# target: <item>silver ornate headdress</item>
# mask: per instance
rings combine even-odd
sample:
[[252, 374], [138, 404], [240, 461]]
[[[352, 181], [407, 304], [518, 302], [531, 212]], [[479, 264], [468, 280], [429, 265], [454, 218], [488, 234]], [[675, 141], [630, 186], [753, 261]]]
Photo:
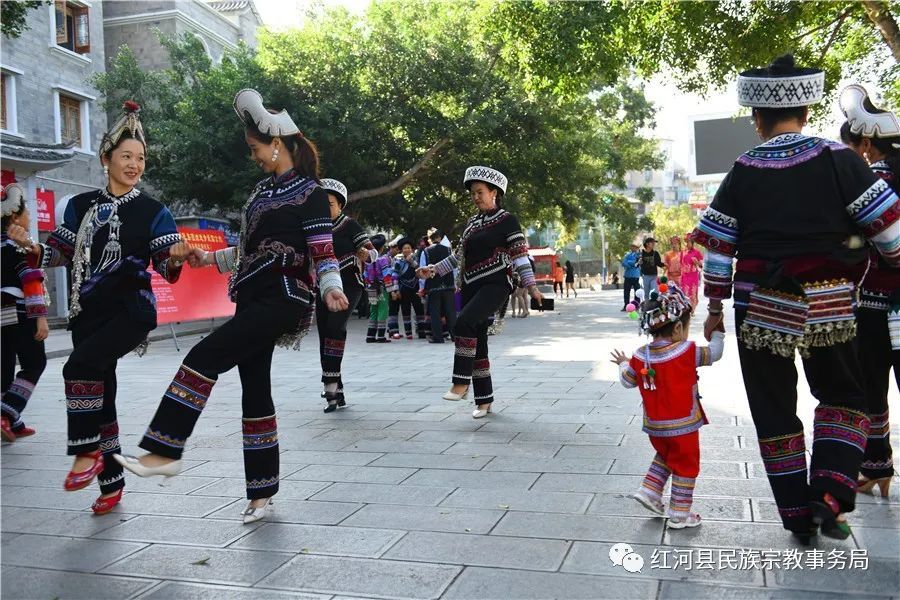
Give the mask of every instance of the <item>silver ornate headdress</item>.
[[144, 134], [142, 125], [139, 118], [140, 106], [136, 103], [130, 100], [124, 103], [123, 108], [123, 112], [108, 132], [104, 134], [98, 152], [101, 157], [112, 149], [127, 130], [130, 133], [131, 137], [140, 141], [146, 150], [146, 140]]
[[491, 184], [499, 188], [504, 195], [506, 193], [508, 182], [507, 177], [501, 172], [491, 168], [482, 166], [473, 166], [468, 168], [465, 173], [463, 183], [468, 188], [472, 182], [479, 181]]
[[286, 110], [275, 113], [271, 113], [264, 105], [262, 96], [255, 89], [242, 89], [234, 96], [233, 109], [244, 124], [255, 126], [260, 132], [272, 137], [282, 137], [302, 134]]
[[846, 87], [841, 93], [839, 101], [840, 108], [847, 119], [851, 133], [865, 137], [876, 137], [883, 138], [900, 136], [900, 119], [893, 113], [888, 111], [880, 112], [874, 112], [870, 109], [875, 108], [870, 99], [867, 92], [863, 86], [857, 84], [853, 84]]
[[24, 189], [17, 183], [11, 183], [3, 189], [3, 197], [0, 203], [0, 207], [2, 207], [2, 217], [8, 217], [20, 211], [24, 203], [25, 199]]

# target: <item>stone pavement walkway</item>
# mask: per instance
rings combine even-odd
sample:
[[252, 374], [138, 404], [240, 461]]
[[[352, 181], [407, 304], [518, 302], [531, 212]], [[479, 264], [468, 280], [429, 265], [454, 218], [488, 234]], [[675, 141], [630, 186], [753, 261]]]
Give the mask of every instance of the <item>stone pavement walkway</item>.
[[[701, 372], [701, 393], [712, 423], [701, 430], [702, 466], [694, 504], [705, 520], [698, 529], [671, 531], [627, 496], [637, 488], [653, 453], [641, 428], [639, 392], [621, 388], [607, 356], [614, 346], [630, 352], [641, 342], [633, 323], [618, 311], [620, 292], [609, 291], [557, 302], [558, 311], [508, 321], [502, 335], [490, 339], [498, 412], [486, 420], [472, 420], [471, 405], [440, 400], [448, 385], [453, 347], [403, 341], [377, 346], [363, 344], [364, 322], [354, 320], [345, 365], [348, 409], [323, 415], [317, 356], [278, 351], [272, 378], [280, 428], [282, 481], [274, 519], [245, 527], [238, 518], [245, 504], [241, 455], [240, 388], [236, 372], [225, 375], [217, 385], [186, 454], [187, 471], [170, 480], [129, 477], [123, 504], [112, 514], [95, 518], [89, 510], [97, 488], [71, 493], [62, 491], [62, 480], [72, 461], [64, 456], [66, 424], [60, 359], [52, 360], [25, 415], [39, 435], [2, 448], [2, 597], [12, 598], [193, 598], [238, 599], [279, 598], [812, 598], [887, 597], [900, 594], [900, 502], [895, 489], [890, 500], [863, 496], [852, 519], [854, 536], [844, 542], [822, 539], [801, 555], [779, 524], [761, 464], [741, 382], [732, 327], [723, 362]], [[145, 357], [120, 360], [118, 404], [123, 448], [132, 453], [183, 353], [169, 341], [154, 343]], [[608, 558], [615, 543], [627, 543], [634, 552], [618, 567]], [[809, 432], [814, 401], [801, 389], [800, 411]], [[900, 414], [900, 393], [891, 388], [892, 414]], [[317, 348], [314, 331], [303, 345], [311, 354]], [[183, 349], [198, 339], [185, 337]]]

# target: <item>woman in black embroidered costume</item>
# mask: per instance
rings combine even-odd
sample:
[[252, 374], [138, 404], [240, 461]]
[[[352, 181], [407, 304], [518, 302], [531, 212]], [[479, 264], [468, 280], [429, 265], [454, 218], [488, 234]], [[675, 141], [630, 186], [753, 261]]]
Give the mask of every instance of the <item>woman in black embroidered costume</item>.
[[[809, 105], [821, 100], [825, 74], [820, 70], [795, 68], [792, 56], [777, 58], [770, 67], [742, 73], [738, 81], [739, 103], [750, 107], [763, 144], [739, 157], [691, 236], [708, 250], [704, 268], [705, 295], [710, 299], [709, 314], [704, 325], [707, 340], [722, 318], [722, 300], [733, 296], [743, 378], [765, 468], [784, 527], [806, 542], [817, 532], [843, 540], [851, 533], [843, 514], [854, 510], [857, 479], [869, 428], [862, 372], [855, 350], [854, 282], [860, 279], [867, 263], [866, 251], [852, 242], [862, 233], [891, 266], [900, 263], [900, 201], [884, 180], [877, 178], [855, 152], [838, 143], [801, 134]], [[796, 414], [797, 373], [794, 360], [796, 351], [803, 357], [805, 374], [819, 405], [815, 412], [811, 463], [808, 477], [803, 426]], [[733, 275], [733, 257], [739, 259]]]
[[[276, 418], [271, 392], [271, 365], [275, 345], [296, 349], [311, 324], [314, 285], [318, 285], [322, 299], [332, 312], [348, 308], [333, 250], [332, 227], [327, 195], [318, 184], [318, 158], [314, 145], [304, 137], [285, 110], [275, 114], [264, 107], [261, 96], [254, 90], [241, 90], [235, 97], [234, 108], [243, 123], [252, 158], [269, 176], [258, 183], [243, 209], [239, 246], [208, 253], [196, 248], [190, 258], [192, 266], [216, 265], [220, 272], [232, 271], [228, 292], [237, 305], [235, 317], [197, 344], [189, 353], [168, 388], [139, 446], [150, 452], [140, 457], [116, 455], [118, 462], [140, 476], [179, 474], [184, 448], [219, 376], [237, 366], [242, 384], [242, 426], [247, 498], [251, 501], [242, 514], [245, 524], [265, 518], [279, 483], [279, 451]], [[317, 276], [314, 282], [310, 275], [311, 266]]]
[[[887, 498], [894, 470], [890, 440], [888, 393], [890, 372], [893, 367], [895, 380], [900, 384], [900, 269], [891, 266], [870, 246], [868, 269], [860, 286], [857, 316], [859, 358], [863, 373], [870, 425], [857, 491], [874, 494], [874, 486], [878, 487], [882, 496]], [[850, 85], [842, 92], [840, 105], [847, 119], [840, 131], [842, 140], [867, 161], [875, 174], [886, 182], [900, 196], [900, 120], [893, 113], [878, 109], [872, 104], [865, 89], [858, 85]]]
[[[98, 475], [101, 495], [92, 507], [95, 513], [107, 513], [121, 500], [124, 476], [120, 465], [110, 457], [120, 451], [115, 401], [117, 360], [136, 348], [142, 354], [148, 333], [156, 327], [156, 303], [147, 269], [150, 265], [169, 282], [176, 282], [191, 248], [180, 240], [173, 217], [166, 207], [135, 187], [144, 171], [146, 143], [136, 104], [126, 101], [123, 114], [102, 140], [99, 152], [108, 180], [107, 187], [75, 196], [68, 203], [62, 224], [52, 233], [46, 244], [30, 245], [35, 267], [42, 268], [71, 265], [72, 287], [70, 297], [69, 328], [72, 332], [73, 350], [63, 368], [68, 417], [68, 454], [77, 457], [64, 483], [65, 490], [72, 491], [87, 487]], [[28, 246], [28, 240], [16, 240]]]
[[353, 309], [358, 303], [364, 291], [362, 276], [362, 265], [377, 258], [377, 252], [359, 223], [342, 212], [348, 200], [347, 186], [334, 179], [322, 179], [321, 186], [327, 192], [333, 227], [334, 253], [339, 263], [343, 290], [348, 300], [348, 309], [331, 312], [323, 302], [317, 302], [315, 311], [324, 389], [323, 395], [327, 403], [324, 412], [329, 413], [346, 406], [341, 371], [341, 366], [347, 338], [347, 325]]
[[[0, 263], [2, 292], [2, 339], [0, 343], [2, 376], [2, 440], [13, 443], [17, 438], [35, 435], [35, 430], [26, 426], [21, 416], [46, 365], [44, 342], [48, 335], [47, 309], [44, 297], [44, 275], [41, 270], [31, 267], [23, 250], [7, 236], [6, 231], [11, 226], [15, 226], [27, 232], [30, 226], [30, 216], [25, 201], [25, 192], [19, 184], [12, 183], [3, 190], [2, 207], [2, 263]], [[17, 358], [21, 371], [15, 372]]]
[[453, 386], [442, 398], [457, 401], [467, 396], [470, 384], [474, 389], [474, 401], [477, 406], [473, 418], [481, 418], [490, 413], [493, 396], [487, 341], [489, 319], [508, 299], [513, 288], [512, 277], [513, 270], [519, 274], [519, 286], [526, 288], [539, 304], [543, 298], [535, 283], [534, 275], [529, 261], [527, 240], [516, 218], [499, 205], [507, 189], [507, 178], [497, 170], [481, 166], [467, 168], [463, 182], [479, 212], [468, 220], [455, 253], [435, 264], [420, 267], [418, 274], [422, 278], [446, 275], [458, 267], [463, 304], [453, 331], [456, 345], [452, 380]]
[[428, 332], [424, 307], [422, 300], [418, 293], [419, 280], [416, 274], [418, 263], [412, 239], [404, 237], [397, 241], [399, 251], [393, 261], [393, 268], [397, 278], [399, 293], [399, 301], [398, 315], [402, 317], [405, 336], [409, 340], [413, 340], [413, 314], [415, 314], [415, 329], [418, 339], [426, 339]]

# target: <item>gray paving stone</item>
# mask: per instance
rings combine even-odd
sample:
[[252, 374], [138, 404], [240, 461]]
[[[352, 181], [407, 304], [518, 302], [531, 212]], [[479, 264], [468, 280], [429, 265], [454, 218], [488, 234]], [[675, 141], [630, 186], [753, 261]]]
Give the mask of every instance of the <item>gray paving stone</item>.
[[530, 571], [467, 567], [443, 597], [455, 600], [492, 600], [496, 599], [541, 600], [552, 598], [564, 598], [568, 600], [596, 600], [603, 597], [626, 597], [630, 600], [656, 599], [657, 582], [627, 577], [628, 573], [623, 571], [623, 578], [614, 578], [564, 573], [545, 573]]
[[595, 515], [543, 514], [523, 512], [509, 512], [492, 531], [492, 535], [500, 535], [577, 540], [658, 544], [662, 538], [663, 528], [663, 518], [622, 518], [611, 519]]
[[151, 578], [193, 581], [205, 583], [216, 583], [250, 585], [255, 583], [290, 559], [291, 555], [286, 553], [247, 551], [184, 546], [152, 545], [104, 569], [102, 573], [147, 577]]
[[869, 556], [889, 559], [900, 560], [900, 532], [896, 529], [890, 529], [870, 527], [852, 526], [853, 535], [859, 547], [867, 550]]
[[3, 567], [1, 594], [4, 598], [17, 599], [100, 600], [106, 598], [129, 598], [155, 585], [153, 580], [140, 579], [20, 567]]
[[[314, 421], [308, 424], [309, 427], [324, 428], [330, 428], [339, 431], [370, 430], [382, 430], [396, 423], [395, 419], [387, 421], [366, 419], [362, 420], [324, 420]], [[416, 422], [408, 422], [415, 428]]]
[[569, 547], [569, 542], [561, 540], [544, 540], [507, 537], [449, 533], [411, 532], [385, 554], [386, 558], [417, 561], [508, 568], [519, 568], [533, 570], [555, 571], [559, 568]]
[[382, 560], [300, 555], [261, 581], [260, 586], [267, 587], [338, 594], [361, 595], [365, 597], [410, 598], [432, 599], [438, 598], [460, 571], [460, 567]]
[[141, 600], [258, 600], [262, 597], [266, 598], [300, 600], [327, 600], [329, 596], [314, 594], [298, 594], [294, 592], [283, 592], [271, 590], [261, 590], [257, 588], [247, 588], [174, 582], [167, 582], [147, 593], [141, 596]]
[[504, 510], [496, 510], [496, 506], [469, 506], [465, 508], [453, 508], [445, 505], [446, 501], [440, 507], [379, 505], [371, 504], [364, 507], [342, 522], [342, 525], [362, 527], [385, 527], [397, 529], [461, 533], [465, 532], [478, 533], [488, 533], [504, 514]]
[[522, 473], [452, 470], [422, 469], [403, 482], [400, 487], [419, 485], [499, 489], [517, 488], [527, 490], [538, 477], [538, 473]]
[[617, 566], [609, 559], [613, 543], [579, 542], [574, 543], [560, 571], [616, 577], [624, 574], [630, 578], [694, 580], [762, 587], [765, 583], [762, 570], [754, 569], [720, 569], [674, 568], [674, 554], [669, 554], [664, 564], [661, 558], [659, 564], [672, 565], [667, 568], [653, 568], [654, 563], [652, 559], [654, 551], [674, 550], [657, 544], [629, 544], [644, 560], [644, 568], [638, 573], [628, 573], [621, 565]]
[[454, 431], [429, 430], [416, 433], [410, 440], [413, 441], [445, 441], [463, 443], [497, 443], [501, 444], [509, 442], [518, 435], [514, 432], [503, 432], [477, 431], [467, 433]]
[[381, 456], [381, 453], [354, 452], [303, 451], [295, 450], [288, 450], [280, 454], [280, 459], [282, 464], [296, 463], [302, 463], [306, 465], [312, 464], [337, 465], [353, 465], [360, 466], [368, 464]]
[[144, 478], [126, 475], [126, 494], [130, 491], [149, 493], [169, 494], [173, 495], [178, 494], [187, 494], [206, 486], [216, 481], [218, 478], [210, 477], [196, 477], [180, 476], [171, 478], [157, 477], [152, 477]]
[[223, 520], [182, 518], [142, 515], [94, 535], [95, 539], [135, 541], [152, 543], [184, 544], [186, 545], [224, 547], [253, 531], [258, 524], [243, 525]]
[[12, 507], [2, 507], [2, 528], [4, 532], [24, 533], [40, 535], [79, 537], [88, 537], [133, 518], [135, 515], [122, 512], [115, 512], [104, 515], [94, 516], [82, 511], [73, 511]]
[[[751, 513], [749, 500], [742, 499], [695, 497], [692, 507], [692, 511], [699, 513], [704, 520], [718, 520], [751, 521]], [[588, 514], [598, 514], [618, 516], [648, 517], [651, 513], [628, 494], [597, 494], [588, 510]]]
[[439, 454], [451, 446], [452, 442], [435, 442], [386, 440], [375, 440], [363, 439], [352, 443], [341, 449], [344, 451], [355, 451], [401, 453], [412, 453]]
[[[300, 523], [330, 525], [335, 525], [360, 508], [362, 504], [343, 502], [320, 502], [283, 499], [276, 497], [273, 512], [265, 519], [269, 522]], [[247, 500], [243, 498], [208, 516], [208, 518], [235, 521], [242, 520], [241, 512], [246, 508]]]
[[415, 472], [415, 468], [399, 468], [368, 466], [359, 467], [353, 466], [325, 465], [311, 465], [291, 475], [289, 479], [306, 480], [321, 482], [381, 483], [386, 484], [398, 484]]
[[435, 506], [453, 491], [452, 487], [405, 485], [396, 486], [392, 485], [355, 483], [335, 483], [311, 498], [315, 501], [336, 501], [384, 504], [417, 505], [426, 505]]
[[[206, 461], [182, 472], [181, 476], [191, 477], [224, 478], [222, 477], [244, 479], [244, 465], [242, 460], [234, 461], [210, 460], [212, 461]], [[290, 465], [290, 468], [298, 465]]]
[[[552, 443], [557, 442], [562, 444], [616, 446], [620, 443], [624, 435], [622, 434], [602, 433], [598, 434], [583, 434], [579, 433], [571, 434], [566, 434], [535, 432], [523, 432], [517, 434], [514, 439], [515, 442], [541, 442]], [[557, 456], [579, 458], [590, 458], [593, 456], [583, 456], [571, 455], [559, 453]]]
[[[26, 534], [15, 537], [13, 542], [8, 543], [4, 541], [2, 548], [2, 563], [6, 565], [32, 567], [38, 560], [41, 567], [54, 570], [94, 572], [145, 547], [146, 544], [61, 537], [49, 538], [47, 536]], [[87, 513], [84, 518], [92, 518]]]
[[[198, 496], [216, 496], [232, 498], [246, 498], [246, 480], [242, 479], [224, 479], [191, 493], [191, 497]], [[282, 479], [279, 484], [278, 498], [303, 500], [308, 498], [328, 485], [327, 482], [315, 481], [317, 482]]]
[[861, 594], [876, 594], [882, 596], [896, 596], [900, 586], [900, 563], [895, 559], [869, 558], [868, 569], [829, 569], [777, 570], [766, 575], [768, 584], [773, 587], [792, 588], [807, 590], [818, 590], [822, 592], [840, 592], [846, 597]]
[[405, 531], [397, 530], [340, 526], [336, 527], [275, 523], [267, 523], [229, 547], [238, 549], [282, 551], [364, 557], [378, 557], [404, 535]]
[[459, 488], [445, 500], [440, 505], [464, 508], [498, 508], [504, 510], [556, 513], [584, 513], [592, 498], [592, 494], [584, 494], [553, 492], [525, 491], [518, 489], [481, 489]]
[[[675, 546], [686, 547], [720, 548], [725, 547], [758, 549], [762, 550], [773, 549], [804, 549], [780, 524], [715, 521], [704, 520], [702, 525], [693, 529], [673, 530], [666, 529], [664, 543]], [[829, 551], [833, 549], [848, 550], [856, 547], [852, 537], [842, 541], [818, 536], [811, 547]]]
[[491, 443], [458, 443], [445, 450], [443, 454], [452, 455], [489, 456], [530, 458], [552, 458], [562, 445], [556, 444], [524, 443], [507, 443], [503, 444]]
[[60, 484], [59, 488], [48, 488], [4, 486], [0, 500], [3, 506], [34, 507], [38, 508], [72, 510], [81, 511], [89, 508], [98, 495], [96, 489], [76, 492], [65, 492]]
[[366, 419], [386, 421], [414, 421], [418, 422], [425, 421], [435, 422], [444, 420], [447, 416], [447, 414], [431, 412], [369, 412], [362, 417]]
[[468, 456], [432, 454], [419, 454], [389, 453], [371, 463], [372, 466], [398, 467], [408, 467], [422, 469], [449, 469], [480, 470], [493, 458], [489, 456]]
[[507, 418], [499, 417], [490, 418], [483, 426], [483, 430], [487, 432], [533, 432], [567, 434], [575, 434], [583, 425], [576, 423], [536, 423], [520, 421], [512, 421]]
[[115, 510], [140, 514], [191, 517], [202, 517], [231, 503], [232, 499], [216, 498], [210, 498], [195, 496], [162, 494], [126, 491], [123, 495], [122, 502]]
[[582, 492], [613, 493], [632, 493], [638, 489], [643, 478], [638, 476], [616, 475], [575, 474], [553, 473], [546, 473], [541, 475], [532, 487], [533, 490], [544, 491]]
[[824, 594], [820, 592], [806, 592], [795, 590], [790, 590], [766, 588], [752, 588], [721, 585], [708, 585], [691, 581], [676, 582], [672, 581], [662, 581], [660, 587], [660, 598], [691, 600], [821, 600], [836, 600], [848, 598], [843, 594]]
[[513, 471], [551, 473], [590, 473], [603, 474], [608, 473], [613, 461], [585, 459], [561, 458], [543, 458], [498, 457], [493, 460], [485, 467], [484, 471]]

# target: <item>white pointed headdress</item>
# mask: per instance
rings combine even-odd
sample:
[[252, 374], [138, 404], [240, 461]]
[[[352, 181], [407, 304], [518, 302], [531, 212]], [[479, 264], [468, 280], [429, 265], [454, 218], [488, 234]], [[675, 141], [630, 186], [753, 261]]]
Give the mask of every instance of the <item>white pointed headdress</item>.
[[342, 208], [348, 202], [348, 191], [345, 185], [336, 179], [325, 178], [321, 180], [320, 184], [323, 189], [334, 193], [339, 196], [339, 201], [340, 199]]
[[[900, 136], [900, 121], [894, 113], [887, 111], [880, 113], [873, 112], [866, 106], [869, 96], [865, 88], [857, 84], [853, 84], [846, 87], [840, 94], [839, 105], [849, 124], [850, 132], [865, 137], [877, 137], [882, 138]], [[867, 105], [873, 106], [870, 100]]]
[[497, 187], [505, 194], [507, 189], [508, 181], [506, 176], [501, 172], [491, 168], [482, 166], [472, 166], [466, 170], [463, 182], [468, 188], [471, 182], [478, 181], [489, 183]]
[[299, 129], [285, 109], [273, 114], [264, 107], [262, 96], [254, 89], [242, 89], [235, 96], [233, 106], [238, 117], [246, 124], [255, 126], [260, 132], [273, 137], [283, 137], [295, 135], [301, 133]]
[[0, 207], [2, 207], [2, 217], [8, 217], [20, 211], [25, 199], [24, 189], [18, 183], [11, 183], [4, 188], [4, 196], [0, 202]]

